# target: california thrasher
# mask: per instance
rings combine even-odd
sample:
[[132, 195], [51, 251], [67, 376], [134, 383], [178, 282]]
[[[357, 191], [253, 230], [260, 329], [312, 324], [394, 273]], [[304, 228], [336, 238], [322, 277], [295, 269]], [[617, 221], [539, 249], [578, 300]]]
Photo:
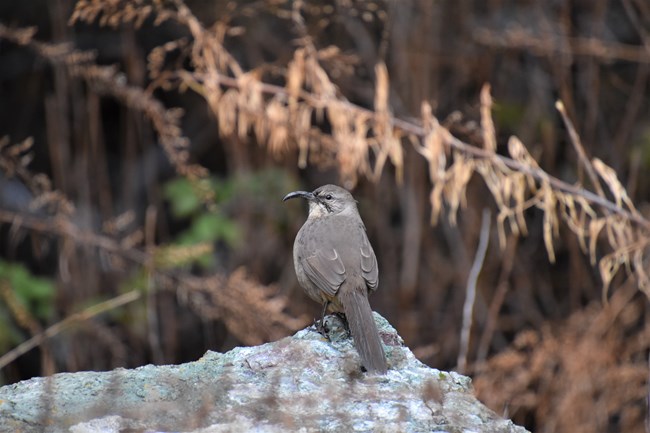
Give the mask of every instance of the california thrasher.
[[310, 297], [323, 305], [323, 316], [328, 308], [332, 312], [344, 312], [355, 344], [364, 367], [368, 372], [386, 373], [387, 365], [384, 351], [368, 300], [368, 294], [378, 288], [378, 267], [376, 258], [365, 231], [365, 227], [358, 212], [356, 202], [348, 191], [335, 185], [324, 185], [311, 192], [298, 191], [287, 194], [282, 201], [298, 197], [306, 198], [309, 203], [309, 216], [295, 238], [293, 253], [295, 270], [299, 283]]

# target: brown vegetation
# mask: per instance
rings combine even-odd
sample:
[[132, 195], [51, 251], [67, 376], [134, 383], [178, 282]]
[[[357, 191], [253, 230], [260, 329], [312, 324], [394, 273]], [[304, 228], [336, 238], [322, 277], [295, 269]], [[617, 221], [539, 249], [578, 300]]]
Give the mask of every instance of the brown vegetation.
[[[371, 302], [387, 317], [423, 361], [440, 368], [459, 367], [474, 374], [480, 398], [535, 431], [643, 431], [649, 339], [645, 307], [650, 291], [648, 259], [650, 221], [646, 218], [648, 146], [648, 75], [650, 10], [643, 1], [560, 3], [446, 2], [317, 1], [183, 2], [179, 0], [83, 0], [48, 6], [52, 23], [46, 35], [20, 14], [0, 21], [0, 59], [7, 66], [11, 54], [34, 67], [14, 76], [6, 66], [0, 83], [6, 90], [0, 119], [0, 141], [2, 256], [56, 280], [55, 312], [39, 317], [14, 295], [5, 278], [0, 293], [15, 324], [32, 338], [0, 358], [6, 381], [63, 370], [96, 369], [192, 359], [205, 350], [272, 341], [308, 323], [304, 300], [292, 277], [291, 240], [304, 216], [278, 200], [299, 182], [307, 188], [335, 180], [356, 191], [381, 266], [382, 287]], [[196, 195], [200, 205], [179, 217], [161, 185], [175, 177], [185, 178], [189, 189], [174, 200]], [[190, 220], [207, 221], [220, 236], [192, 243], [180, 239]], [[41, 349], [39, 369], [18, 365], [37, 345]], [[484, 208], [495, 209], [493, 231], [481, 229], [480, 216]], [[471, 273], [473, 253], [480, 237], [494, 239], [484, 256], [478, 254]], [[475, 300], [463, 309], [466, 285]], [[23, 105], [37, 113], [33, 120], [19, 109]]]

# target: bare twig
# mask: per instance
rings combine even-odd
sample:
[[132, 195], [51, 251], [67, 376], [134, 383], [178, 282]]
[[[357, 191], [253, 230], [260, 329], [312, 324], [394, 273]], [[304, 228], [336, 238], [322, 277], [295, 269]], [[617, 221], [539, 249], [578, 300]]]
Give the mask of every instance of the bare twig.
[[470, 335], [473, 319], [473, 311], [476, 295], [476, 286], [478, 277], [484, 261], [489, 241], [491, 214], [488, 209], [484, 209], [482, 215], [482, 221], [479, 242], [477, 249], [475, 258], [468, 277], [465, 302], [463, 309], [463, 320], [460, 337], [460, 348], [458, 357], [456, 370], [461, 373], [465, 373], [467, 366], [467, 357], [469, 349]]
[[[511, 169], [531, 176], [539, 181], [547, 181], [555, 190], [582, 197], [589, 202], [635, 223], [650, 231], [650, 221], [619, 206], [606, 198], [575, 185], [569, 184], [549, 175], [543, 170], [495, 153], [491, 150], [470, 145], [453, 136], [450, 132], [442, 128], [445, 143], [455, 149], [470, 157], [492, 160]], [[376, 119], [377, 113], [354, 104], [341, 97], [334, 99], [329, 95], [324, 97], [300, 89], [297, 96], [316, 110], [323, 110], [331, 108], [333, 104], [352, 113], [371, 119], [376, 123], [382, 119]], [[10, 30], [0, 24], [0, 38], [5, 38], [22, 45], [33, 46], [40, 54], [48, 53], [48, 60], [65, 63], [66, 55], [70, 55], [69, 50], [63, 47], [56, 51], [55, 47], [32, 40], [33, 34], [26, 29]], [[238, 78], [229, 76], [211, 69], [208, 73], [192, 73], [192, 79], [201, 82], [214, 84], [214, 79], [219, 86], [241, 89], [247, 82]], [[391, 117], [387, 120], [391, 126], [408, 134], [423, 138], [427, 132], [424, 127], [412, 122]], [[185, 168], [178, 171], [200, 177], [205, 175], [204, 169], [198, 165], [187, 166], [187, 151], [176, 154], [170, 152], [172, 160], [178, 160], [177, 165]], [[291, 96], [285, 87], [261, 82], [254, 83], [261, 93], [287, 98]], [[169, 131], [157, 120], [162, 115], [150, 114], [154, 126], [163, 137], [169, 138], [170, 145], [164, 148], [173, 148], [173, 143], [180, 139], [176, 130]], [[138, 95], [130, 94], [131, 90], [120, 84], [116, 77], [109, 80], [118, 84], [117, 88], [125, 88], [120, 98], [130, 101], [136, 101], [140, 97], [149, 98], [146, 94]], [[107, 79], [107, 70], [92, 72], [75, 71], [89, 81]], [[175, 76], [183, 83], [188, 74], [180, 73]], [[76, 53], [76, 57], [90, 54]], [[196, 91], [203, 91], [192, 86]], [[170, 113], [163, 113], [169, 118]]]
[[569, 133], [569, 136], [581, 163], [585, 169], [595, 190], [599, 196], [605, 198], [605, 193], [601, 186], [592, 164], [587, 156], [579, 136], [574, 126], [567, 113], [564, 105], [561, 101], [557, 101], [555, 105], [557, 110], [560, 112], [564, 123]]
[[0, 358], [0, 370], [20, 356], [43, 343], [47, 339], [51, 338], [68, 329], [75, 324], [85, 321], [105, 312], [122, 306], [135, 301], [139, 299], [141, 294], [136, 289], [106, 301], [93, 305], [78, 313], [74, 314], [51, 326], [44, 331], [27, 340], [8, 352]]
[[116, 241], [108, 237], [96, 234], [96, 233], [80, 229], [68, 219], [60, 216], [52, 218], [39, 217], [26, 215], [4, 210], [0, 210], [0, 222], [7, 223], [36, 232], [70, 238], [78, 243], [99, 248], [105, 251], [116, 254], [132, 261], [143, 265], [147, 263], [148, 254], [137, 249], [123, 247]]
[[494, 332], [497, 326], [497, 322], [499, 314], [509, 288], [509, 281], [515, 261], [519, 238], [514, 237], [509, 240], [509, 243], [504, 253], [504, 258], [502, 261], [502, 268], [494, 295], [492, 296], [484, 329], [479, 342], [476, 358], [477, 363], [483, 363], [487, 358]]
[[[154, 285], [155, 273], [156, 271], [153, 264], [150, 260], [146, 267], [146, 304], [147, 326], [147, 336], [154, 361], [157, 364], [164, 362], [164, 358], [160, 339], [159, 324], [159, 320], [157, 308], [157, 299]], [[145, 240], [148, 250], [151, 251], [155, 249], [155, 236], [157, 209], [153, 206], [149, 206], [146, 211], [145, 228]]]
[[[443, 130], [444, 138], [448, 145], [468, 156], [480, 159], [491, 159], [511, 169], [531, 176], [539, 181], [547, 181], [555, 190], [582, 197], [590, 203], [623, 217], [645, 229], [650, 230], [650, 221], [621, 207], [609, 200], [579, 186], [573, 185], [551, 176], [541, 168], [533, 167], [494, 152], [468, 144], [455, 137], [449, 131]], [[412, 122], [397, 118], [390, 118], [392, 126], [406, 133], [422, 138], [426, 136], [426, 131], [424, 127]], [[322, 98], [302, 90], [299, 94], [301, 99], [318, 109], [326, 109], [331, 100]], [[289, 96], [285, 87], [264, 83], [258, 83], [260, 91], [265, 94]], [[345, 108], [363, 115], [373, 117], [374, 112], [344, 100], [336, 100]], [[241, 87], [241, 82], [234, 78], [219, 74], [219, 83], [225, 87], [237, 88]], [[194, 77], [200, 80], [209, 78], [205, 75], [198, 75]]]

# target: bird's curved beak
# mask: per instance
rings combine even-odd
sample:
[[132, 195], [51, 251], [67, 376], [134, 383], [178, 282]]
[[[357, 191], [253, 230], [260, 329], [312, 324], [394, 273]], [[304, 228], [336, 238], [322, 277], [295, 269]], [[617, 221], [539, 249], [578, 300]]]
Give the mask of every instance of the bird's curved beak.
[[288, 200], [291, 199], [301, 197], [299, 198], [304, 198], [311, 201], [316, 200], [316, 198], [313, 193], [305, 191], [297, 191], [289, 193], [283, 198], [283, 202]]

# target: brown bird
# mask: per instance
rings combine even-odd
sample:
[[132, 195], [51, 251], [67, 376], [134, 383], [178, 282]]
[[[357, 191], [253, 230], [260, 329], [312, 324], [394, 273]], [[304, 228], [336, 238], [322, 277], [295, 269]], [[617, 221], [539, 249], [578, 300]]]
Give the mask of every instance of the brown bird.
[[378, 288], [378, 267], [376, 258], [365, 231], [365, 227], [358, 212], [356, 201], [348, 191], [335, 185], [324, 185], [311, 192], [298, 191], [287, 194], [282, 201], [298, 197], [307, 199], [309, 203], [309, 216], [296, 237], [293, 250], [295, 271], [300, 284], [310, 297], [323, 305], [323, 316], [326, 311], [345, 313], [355, 345], [363, 365], [367, 371], [384, 374], [388, 370], [384, 351], [368, 300], [368, 294]]

